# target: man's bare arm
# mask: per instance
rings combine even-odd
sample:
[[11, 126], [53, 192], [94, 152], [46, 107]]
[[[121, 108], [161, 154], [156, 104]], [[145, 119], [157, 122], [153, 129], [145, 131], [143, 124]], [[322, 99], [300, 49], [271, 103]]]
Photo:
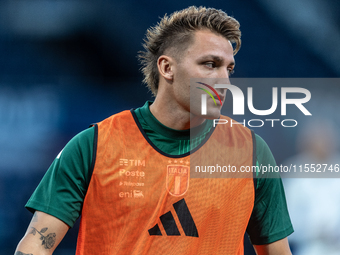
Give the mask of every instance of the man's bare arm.
[[269, 244], [263, 245], [254, 245], [255, 250], [257, 255], [292, 255], [287, 238], [285, 238], [280, 240]]
[[24, 236], [18, 245], [14, 255], [50, 255], [52, 254], [67, 232], [69, 228], [67, 224], [51, 215], [38, 211], [37, 210], [34, 214], [26, 232]]

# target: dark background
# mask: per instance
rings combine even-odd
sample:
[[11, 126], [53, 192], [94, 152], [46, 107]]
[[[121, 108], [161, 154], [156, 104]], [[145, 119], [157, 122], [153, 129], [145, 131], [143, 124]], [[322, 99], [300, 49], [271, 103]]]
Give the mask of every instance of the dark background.
[[[17, 244], [24, 234], [32, 215], [23, 207], [54, 158], [71, 138], [90, 124], [101, 120], [121, 110], [139, 107], [147, 100], [152, 100], [151, 94], [141, 82], [142, 77], [136, 55], [141, 50], [146, 28], [156, 24], [163, 15], [193, 5], [201, 5], [222, 9], [237, 19], [241, 23], [242, 39], [242, 48], [236, 56], [236, 71], [233, 77], [248, 78], [299, 78], [303, 77], [316, 78], [335, 78], [340, 76], [340, 22], [339, 18], [340, 2], [336, 0], [293, 0], [191, 1], [131, 1], [38, 0], [0, 1], [0, 254], [13, 254]], [[296, 131], [291, 129], [288, 133], [276, 135], [273, 129], [263, 128], [256, 130], [269, 144], [278, 163], [296, 153], [295, 144]], [[54, 254], [74, 254], [77, 231], [76, 227], [71, 229]], [[256, 93], [261, 98], [261, 88], [257, 88]]]

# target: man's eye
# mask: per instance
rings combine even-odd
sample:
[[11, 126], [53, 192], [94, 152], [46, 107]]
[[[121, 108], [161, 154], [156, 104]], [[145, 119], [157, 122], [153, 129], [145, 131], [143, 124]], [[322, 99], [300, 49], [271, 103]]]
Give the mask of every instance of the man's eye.
[[229, 76], [230, 75], [231, 75], [235, 73], [235, 70], [233, 69], [228, 69]]
[[213, 62], [206, 62], [205, 65], [206, 66], [210, 68], [212, 68], [216, 67], [215, 63]]

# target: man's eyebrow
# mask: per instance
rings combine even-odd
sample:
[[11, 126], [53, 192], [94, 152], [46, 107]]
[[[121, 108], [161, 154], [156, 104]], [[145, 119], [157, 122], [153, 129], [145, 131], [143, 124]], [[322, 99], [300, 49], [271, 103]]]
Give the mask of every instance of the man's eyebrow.
[[[224, 62], [224, 58], [221, 57], [216, 55], [212, 55], [208, 54], [210, 55], [206, 55], [199, 58], [199, 61], [202, 61], [211, 59], [217, 62]], [[234, 66], [235, 64], [235, 62], [233, 61], [229, 63], [229, 65]]]

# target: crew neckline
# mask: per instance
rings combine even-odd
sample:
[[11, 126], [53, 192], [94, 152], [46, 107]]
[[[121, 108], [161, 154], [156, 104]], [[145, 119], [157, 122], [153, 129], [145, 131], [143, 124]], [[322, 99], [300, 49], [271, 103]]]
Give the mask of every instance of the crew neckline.
[[143, 106], [135, 110], [135, 112], [138, 111], [140, 115], [146, 123], [146, 124], [152, 128], [154, 132], [158, 133], [168, 138], [176, 140], [189, 140], [194, 137], [190, 137], [190, 135], [203, 133], [204, 131], [209, 130], [212, 124], [212, 120], [206, 120], [205, 122], [198, 126], [191, 129], [181, 130], [176, 130], [168, 127], [164, 125], [160, 122], [157, 119], [151, 112], [149, 108], [150, 106], [153, 102], [151, 101], [147, 101]]

